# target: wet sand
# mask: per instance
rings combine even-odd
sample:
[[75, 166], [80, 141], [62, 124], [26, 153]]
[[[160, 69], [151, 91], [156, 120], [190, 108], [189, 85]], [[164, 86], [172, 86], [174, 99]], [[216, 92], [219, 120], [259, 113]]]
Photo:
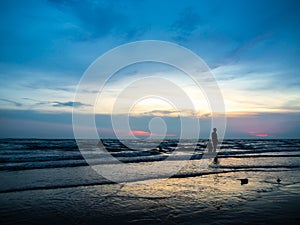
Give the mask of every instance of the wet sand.
[[[181, 178], [172, 178], [160, 181], [151, 185], [144, 185], [131, 183], [131, 185], [117, 184], [86, 186], [40, 190], [34, 190], [20, 191], [0, 194], [1, 202], [0, 207], [1, 217], [0, 224], [299, 224], [300, 220], [299, 210], [300, 206], [300, 176], [298, 170], [271, 170], [268, 171], [233, 172]], [[241, 186], [239, 179], [248, 177], [249, 183]], [[283, 180], [279, 183], [275, 180], [279, 177]]]

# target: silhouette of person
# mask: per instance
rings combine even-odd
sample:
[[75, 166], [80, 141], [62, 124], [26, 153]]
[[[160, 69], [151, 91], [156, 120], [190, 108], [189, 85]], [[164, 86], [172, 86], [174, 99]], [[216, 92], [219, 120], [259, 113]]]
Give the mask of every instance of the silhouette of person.
[[216, 151], [218, 143], [218, 139], [216, 131], [218, 130], [215, 128], [213, 128], [213, 131], [211, 135], [212, 138], [213, 150]]

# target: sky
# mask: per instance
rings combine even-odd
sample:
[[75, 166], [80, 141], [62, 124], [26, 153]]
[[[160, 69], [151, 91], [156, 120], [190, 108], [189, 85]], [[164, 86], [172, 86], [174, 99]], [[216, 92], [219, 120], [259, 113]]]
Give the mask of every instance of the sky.
[[[76, 88], [86, 69], [99, 57], [108, 51], [121, 45], [135, 41], [156, 40], [171, 42], [189, 49], [200, 57], [211, 70], [221, 90], [225, 104], [227, 120], [226, 138], [300, 138], [300, 2], [296, 0], [276, 1], [179, 1], [132, 0], [122, 1], [79, 1], [74, 0], [26, 1], [0, 1], [0, 79], [0, 138], [73, 138], [72, 119], [72, 109], [86, 113], [95, 106], [87, 103], [91, 93], [87, 90], [85, 94], [86, 101], [75, 101]], [[145, 89], [145, 84], [135, 83], [140, 77], [155, 76], [170, 80], [179, 86], [194, 104], [194, 109], [182, 107], [181, 116], [188, 118], [195, 117], [199, 119], [203, 137], [210, 136], [210, 109], [204, 95], [183, 72], [169, 66], [156, 63], [142, 63], [122, 69], [112, 76], [102, 91], [95, 108], [97, 129], [103, 137], [110, 137], [114, 134], [110, 120], [112, 113], [121, 118], [126, 115], [126, 101], [122, 101], [119, 112], [113, 112], [114, 104], [125, 88], [141, 94]], [[149, 136], [149, 121], [155, 117], [163, 118], [167, 129], [163, 131], [169, 137], [179, 137], [180, 124], [177, 109], [163, 99], [146, 98], [140, 101], [131, 108], [132, 118], [132, 134], [143, 137]], [[147, 87], [152, 87], [166, 98], [170, 96], [180, 98], [176, 89], [166, 89], [163, 82], [153, 83], [147, 81]], [[134, 98], [134, 92], [129, 90], [127, 98]], [[153, 135], [162, 136], [158, 128]], [[120, 134], [127, 135], [118, 130]]]

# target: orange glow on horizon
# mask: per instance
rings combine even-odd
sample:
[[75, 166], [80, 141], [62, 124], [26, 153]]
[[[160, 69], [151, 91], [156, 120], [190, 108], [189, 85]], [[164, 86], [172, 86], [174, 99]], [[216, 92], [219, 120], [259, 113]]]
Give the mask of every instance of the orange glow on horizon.
[[266, 133], [252, 132], [247, 132], [249, 135], [259, 137], [265, 137], [270, 136]]
[[159, 134], [151, 133], [146, 131], [140, 130], [132, 130], [130, 133], [131, 135], [144, 137], [147, 136], [158, 136], [156, 137], [163, 136], [169, 136], [167, 137], [173, 136], [177, 136], [174, 134]]
[[260, 137], [267, 137], [269, 135], [264, 133], [258, 133], [260, 134], [255, 134], [255, 136]]

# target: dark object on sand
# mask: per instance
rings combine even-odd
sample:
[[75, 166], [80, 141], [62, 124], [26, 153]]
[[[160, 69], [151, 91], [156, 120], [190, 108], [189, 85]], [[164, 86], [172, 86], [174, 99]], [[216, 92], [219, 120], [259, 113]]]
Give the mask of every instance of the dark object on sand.
[[281, 181], [281, 179], [279, 177], [277, 180], [278, 185]]
[[166, 153], [167, 151], [162, 148], [161, 146], [157, 146], [157, 150], [160, 152]]
[[247, 178], [243, 179], [237, 179], [241, 181], [241, 185], [248, 184], [248, 179]]
[[214, 164], [218, 164], [218, 157], [216, 156], [213, 161]]

